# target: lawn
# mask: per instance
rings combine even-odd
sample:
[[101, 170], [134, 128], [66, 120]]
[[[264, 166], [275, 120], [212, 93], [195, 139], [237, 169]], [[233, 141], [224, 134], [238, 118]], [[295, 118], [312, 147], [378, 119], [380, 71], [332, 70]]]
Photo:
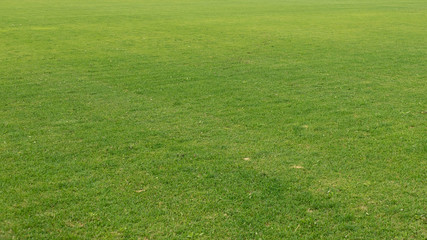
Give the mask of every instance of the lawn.
[[0, 239], [338, 239], [427, 239], [427, 2], [422, 0], [15, 0], [0, 0]]

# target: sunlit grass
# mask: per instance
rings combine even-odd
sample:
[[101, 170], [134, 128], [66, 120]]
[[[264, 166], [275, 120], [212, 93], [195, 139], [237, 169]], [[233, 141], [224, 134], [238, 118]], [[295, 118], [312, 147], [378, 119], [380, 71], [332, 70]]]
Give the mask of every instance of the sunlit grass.
[[104, 239], [345, 239], [425, 239], [427, 235], [427, 139], [426, 135], [427, 87], [427, 2], [420, 0], [409, 1], [303, 0], [299, 1], [259, 0], [208, 1], [202, 0], [66, 0], [11, 1], [1, 0], [0, 5], [0, 196], [0, 238], [35, 239], [87, 238]]

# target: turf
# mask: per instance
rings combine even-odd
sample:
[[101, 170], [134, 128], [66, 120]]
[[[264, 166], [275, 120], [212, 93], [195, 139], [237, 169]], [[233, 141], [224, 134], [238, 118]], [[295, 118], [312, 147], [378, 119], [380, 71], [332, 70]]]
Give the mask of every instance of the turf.
[[0, 0], [0, 239], [67, 239], [72, 238], [125, 239], [427, 239], [427, 2], [422, 0], [86, 0]]

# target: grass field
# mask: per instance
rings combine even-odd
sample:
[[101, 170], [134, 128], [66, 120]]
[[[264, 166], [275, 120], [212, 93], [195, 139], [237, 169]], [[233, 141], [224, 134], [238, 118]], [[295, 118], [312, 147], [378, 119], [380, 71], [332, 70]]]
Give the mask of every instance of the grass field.
[[123, 239], [427, 239], [427, 2], [422, 0], [85, 0], [0, 0], [0, 239], [67, 239], [72, 238]]

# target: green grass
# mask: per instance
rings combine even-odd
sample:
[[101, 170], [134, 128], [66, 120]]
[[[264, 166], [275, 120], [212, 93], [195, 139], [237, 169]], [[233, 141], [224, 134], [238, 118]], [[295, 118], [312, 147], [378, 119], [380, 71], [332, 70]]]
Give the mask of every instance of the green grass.
[[71, 238], [124, 239], [427, 239], [427, 2], [422, 0], [91, 0], [0, 0], [0, 239], [66, 239]]

